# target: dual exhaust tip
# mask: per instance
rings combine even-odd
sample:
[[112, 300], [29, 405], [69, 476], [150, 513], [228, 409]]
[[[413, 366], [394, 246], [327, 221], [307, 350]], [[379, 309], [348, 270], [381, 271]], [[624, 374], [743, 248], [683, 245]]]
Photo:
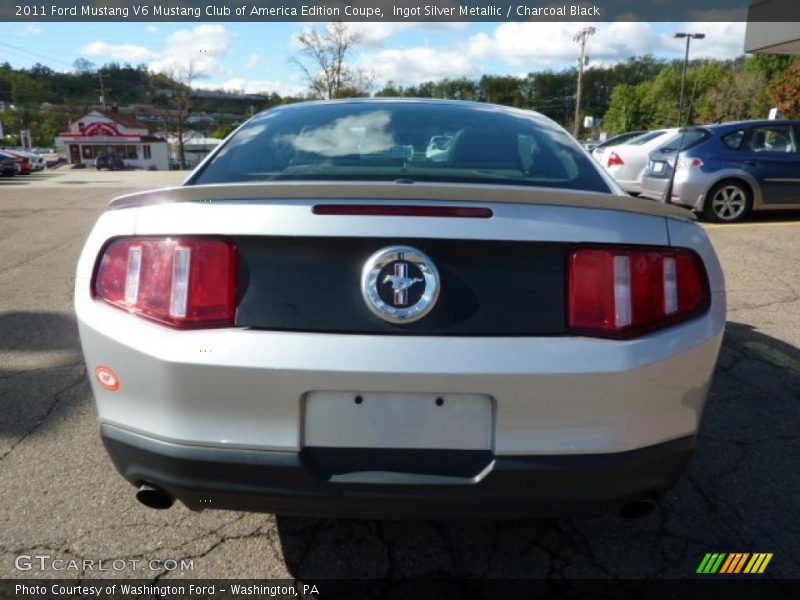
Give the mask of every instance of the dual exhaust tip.
[[174, 504], [174, 500], [173, 496], [161, 488], [149, 483], [144, 483], [138, 489], [136, 493], [136, 498], [140, 503], [149, 508], [160, 510], [164, 510], [168, 509]]
[[621, 508], [618, 513], [621, 518], [628, 519], [638, 519], [646, 517], [652, 513], [656, 507], [656, 503], [654, 498], [650, 496], [643, 496], [630, 501]]

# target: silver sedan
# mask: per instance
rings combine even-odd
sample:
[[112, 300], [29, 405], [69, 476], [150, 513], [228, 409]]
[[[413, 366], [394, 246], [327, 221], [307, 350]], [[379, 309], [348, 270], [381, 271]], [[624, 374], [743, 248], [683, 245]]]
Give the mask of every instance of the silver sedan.
[[[563, 128], [538, 113], [478, 103], [389, 99], [308, 103], [275, 108], [254, 117], [233, 134], [180, 187], [118, 197], [97, 221], [77, 266], [75, 301], [82, 345], [98, 409], [101, 436], [114, 463], [146, 506], [166, 509], [176, 498], [194, 510], [229, 509], [351, 517], [488, 517], [596, 512], [646, 504], [677, 481], [690, 458], [723, 335], [726, 310], [724, 278], [713, 247], [687, 210], [628, 197]], [[448, 139], [434, 158], [427, 155], [433, 142]]]

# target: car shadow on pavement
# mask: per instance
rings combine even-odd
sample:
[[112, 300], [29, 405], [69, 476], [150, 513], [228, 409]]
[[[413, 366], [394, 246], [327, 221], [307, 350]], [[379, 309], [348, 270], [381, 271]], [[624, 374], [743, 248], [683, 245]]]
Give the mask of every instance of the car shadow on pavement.
[[34, 431], [56, 423], [57, 408], [68, 409], [75, 400], [85, 397], [88, 391], [75, 318], [69, 315], [54, 312], [18, 311], [0, 314], [0, 436], [0, 456], [4, 455], [23, 438]]
[[796, 458], [800, 453], [800, 352], [796, 347], [771, 337], [746, 324], [729, 322], [720, 358], [698, 438], [697, 453], [679, 483], [661, 498], [655, 511], [640, 519], [624, 519], [617, 515], [536, 520], [411, 522], [334, 520], [277, 516], [277, 529], [287, 569], [297, 579], [424, 578], [691, 578], [705, 552], [775, 552], [769, 571], [773, 577], [800, 577], [800, 494], [800, 475]]

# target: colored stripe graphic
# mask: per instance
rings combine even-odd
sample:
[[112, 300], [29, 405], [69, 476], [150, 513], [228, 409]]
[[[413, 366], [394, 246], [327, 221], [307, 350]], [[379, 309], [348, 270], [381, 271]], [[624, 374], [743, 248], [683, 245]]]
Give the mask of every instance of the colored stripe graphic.
[[696, 571], [699, 574], [737, 574], [741, 573], [750, 574], [759, 574], [764, 573], [766, 567], [773, 557], [773, 553], [706, 553], [703, 558]]
[[711, 554], [707, 553], [704, 557], [697, 569], [695, 573], [705, 573], [705, 568], [710, 560]]
[[731, 572], [730, 570], [735, 563], [738, 558], [739, 554], [729, 554], [727, 558], [720, 569], [720, 573], [726, 573]]

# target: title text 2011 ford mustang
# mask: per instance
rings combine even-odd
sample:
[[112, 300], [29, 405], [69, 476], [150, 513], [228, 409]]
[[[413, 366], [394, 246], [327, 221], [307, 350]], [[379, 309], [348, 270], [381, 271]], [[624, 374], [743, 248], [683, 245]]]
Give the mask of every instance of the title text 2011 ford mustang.
[[101, 215], [84, 248], [77, 270], [75, 301], [82, 344], [98, 409], [102, 438], [115, 465], [149, 507], [168, 507], [176, 497], [192, 509], [221, 508], [315, 515], [408, 518], [540, 515], [606, 511], [669, 489], [689, 461], [726, 322], [724, 280], [717, 257], [705, 233], [684, 209], [627, 197], [560, 126], [533, 112], [475, 103], [391, 99], [309, 103], [270, 109], [245, 123], [179, 187], [120, 197]]

